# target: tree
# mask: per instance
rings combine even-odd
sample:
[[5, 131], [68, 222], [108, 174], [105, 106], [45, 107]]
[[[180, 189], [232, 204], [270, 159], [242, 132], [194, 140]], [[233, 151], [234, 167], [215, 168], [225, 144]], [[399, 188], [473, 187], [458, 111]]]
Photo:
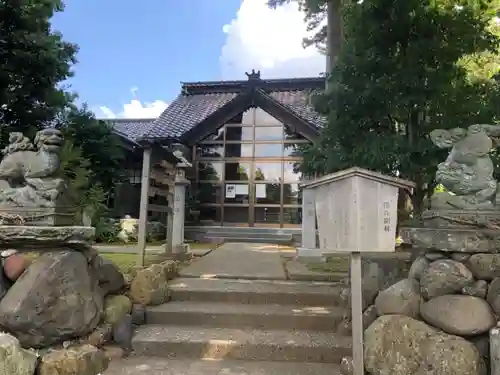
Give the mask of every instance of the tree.
[[303, 171], [310, 174], [332, 172], [356, 165], [413, 180], [418, 184], [411, 201], [416, 211], [420, 212], [424, 198], [433, 190], [433, 178], [437, 164], [444, 160], [446, 151], [439, 150], [431, 144], [427, 134], [433, 129], [465, 126], [478, 122], [490, 122], [499, 118], [498, 86], [493, 74], [474, 74], [469, 71], [479, 57], [496, 56], [500, 38], [491, 31], [490, 25], [497, 8], [497, 1], [468, 0], [459, 2], [450, 0], [371, 0], [345, 6], [345, 44], [339, 59], [331, 74], [331, 88], [316, 100], [318, 111], [328, 117], [328, 122], [317, 144], [304, 150]]
[[64, 7], [62, 0], [41, 0], [37, 1], [15, 0], [0, 0], [0, 120], [3, 125], [0, 130], [0, 146], [4, 146], [8, 140], [8, 132], [22, 132], [31, 138], [37, 131], [46, 126], [54, 126], [63, 130], [66, 141], [61, 156], [64, 174], [69, 180], [71, 190], [77, 204], [88, 209], [91, 204], [96, 210], [113, 191], [114, 184], [120, 179], [123, 156], [118, 137], [106, 123], [96, 120], [94, 116], [85, 106], [79, 108], [73, 103], [76, 95], [69, 92], [62, 83], [73, 74], [71, 69], [76, 62], [77, 46], [63, 40], [62, 35], [52, 30], [51, 19], [56, 12], [63, 11]]
[[61, 87], [62, 82], [72, 75], [71, 68], [76, 61], [77, 46], [63, 40], [61, 34], [53, 31], [51, 27], [51, 18], [55, 12], [63, 11], [63, 4], [61, 0], [43, 0], [37, 1], [15, 0], [0, 0], [0, 28], [1, 32], [0, 41], [0, 118], [3, 124], [0, 142], [5, 144], [7, 140], [6, 134], [11, 131], [21, 131], [30, 137], [45, 124], [51, 121], [74, 97]]
[[123, 179], [123, 169], [124, 153], [120, 143], [119, 137], [108, 123], [96, 119], [93, 113], [91, 113], [85, 105], [81, 108], [72, 106], [61, 114], [59, 114], [56, 127], [62, 130], [66, 140], [70, 143], [78, 147], [81, 151], [81, 156], [86, 162], [87, 167], [92, 171], [89, 177], [88, 186], [92, 186], [99, 183], [108, 194], [112, 194], [115, 184]]
[[61, 173], [68, 183], [67, 199], [77, 208], [77, 215], [81, 220], [81, 215], [85, 212], [90, 215], [93, 223], [95, 224], [99, 221], [102, 214], [107, 210], [106, 201], [107, 195], [101, 184], [92, 184], [93, 175], [90, 162], [84, 158], [81, 147], [76, 146], [71, 140], [66, 140], [61, 150], [60, 156], [61, 164]]

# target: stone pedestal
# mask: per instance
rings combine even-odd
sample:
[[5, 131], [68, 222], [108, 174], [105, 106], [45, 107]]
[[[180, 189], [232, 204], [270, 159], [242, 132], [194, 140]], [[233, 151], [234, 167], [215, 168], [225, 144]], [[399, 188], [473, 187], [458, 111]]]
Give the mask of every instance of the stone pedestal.
[[303, 189], [302, 206], [302, 228], [301, 235], [302, 239], [301, 248], [297, 248], [297, 255], [300, 257], [322, 257], [321, 251], [317, 248], [316, 223], [315, 200], [315, 191], [311, 189]]
[[172, 223], [172, 251], [174, 256], [186, 253], [186, 246], [184, 246], [184, 234], [185, 212], [186, 188], [189, 184], [189, 182], [185, 177], [185, 173], [183, 169], [178, 169], [175, 181], [174, 192], [174, 199]]
[[448, 210], [434, 211], [430, 210], [423, 213], [421, 226], [401, 227], [400, 234], [404, 242], [419, 248], [449, 252], [476, 253], [493, 253], [500, 252], [500, 212], [496, 211], [480, 211]]
[[0, 249], [8, 249], [13, 248], [20, 251], [35, 251], [44, 250], [51, 251], [62, 246], [67, 248], [84, 249], [89, 248], [95, 233], [94, 227], [72, 226], [20, 226], [16, 226], [0, 225]]
[[77, 211], [74, 207], [57, 206], [53, 208], [34, 208], [4, 207], [0, 207], [0, 225], [20, 225], [43, 226], [67, 226], [76, 225]]
[[[423, 213], [421, 222], [411, 227], [402, 227], [400, 233], [404, 242], [412, 245], [415, 250], [421, 253], [412, 264], [409, 273], [412, 289], [418, 308], [416, 316], [425, 323], [446, 333], [461, 337], [476, 349], [470, 352], [468, 362], [480, 358], [483, 363], [491, 365], [491, 375], [500, 375], [500, 329], [496, 325], [500, 310], [500, 212], [493, 210], [450, 210], [429, 210]], [[384, 314], [399, 314], [397, 301], [392, 306], [384, 305], [379, 298], [377, 309]], [[475, 375], [484, 374], [478, 369], [467, 371]], [[390, 289], [381, 293], [390, 294]], [[449, 366], [457, 364], [455, 359]], [[444, 353], [441, 360], [445, 362]]]

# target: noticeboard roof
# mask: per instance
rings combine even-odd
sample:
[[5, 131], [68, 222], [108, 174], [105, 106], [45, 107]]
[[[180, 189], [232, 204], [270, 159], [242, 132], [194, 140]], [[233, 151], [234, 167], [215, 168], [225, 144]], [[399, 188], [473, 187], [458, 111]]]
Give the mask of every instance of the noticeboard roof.
[[415, 188], [416, 184], [410, 181], [390, 176], [387, 176], [383, 174], [358, 167], [353, 167], [348, 169], [326, 175], [312, 181], [308, 181], [300, 184], [300, 188], [312, 188], [342, 180], [356, 176], [376, 181], [382, 183], [409, 190]]

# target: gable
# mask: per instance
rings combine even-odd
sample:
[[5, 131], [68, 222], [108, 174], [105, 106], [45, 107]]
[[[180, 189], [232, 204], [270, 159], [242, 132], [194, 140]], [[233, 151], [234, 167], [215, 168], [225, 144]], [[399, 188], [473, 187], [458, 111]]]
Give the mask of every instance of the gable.
[[[149, 141], [158, 140], [179, 140], [185, 143], [192, 143], [198, 141], [224, 124], [238, 114], [252, 107], [260, 107], [283, 122], [305, 130], [309, 138], [314, 137], [325, 124], [324, 118], [316, 113], [310, 104], [310, 96], [320, 89], [324, 84], [324, 80], [315, 78], [313, 79], [273, 80], [253, 82], [249, 85], [245, 85], [240, 81], [229, 81], [218, 83], [197, 83], [184, 85], [183, 91], [142, 136], [142, 139]], [[266, 88], [255, 87], [259, 85]]]

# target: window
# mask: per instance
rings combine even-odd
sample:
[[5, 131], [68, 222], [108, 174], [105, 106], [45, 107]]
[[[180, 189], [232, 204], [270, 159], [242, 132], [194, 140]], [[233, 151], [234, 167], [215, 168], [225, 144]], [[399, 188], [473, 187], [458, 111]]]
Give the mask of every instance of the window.
[[283, 139], [283, 127], [281, 126], [272, 126], [267, 127], [255, 127], [255, 140], [258, 141], [282, 141]]
[[267, 144], [263, 143], [265, 144], [255, 144], [255, 158], [275, 158], [282, 157], [282, 150], [283, 146], [281, 143], [277, 144]]
[[246, 181], [250, 180], [251, 172], [251, 163], [239, 162], [225, 162], [225, 181]]
[[224, 154], [224, 145], [222, 144], [203, 144], [199, 146], [198, 147], [197, 151], [198, 153], [198, 157], [203, 158], [222, 158]]
[[203, 220], [211, 220], [232, 225], [252, 225], [293, 226], [301, 223], [301, 215], [302, 193], [299, 188], [299, 184], [302, 180], [302, 174], [299, 169], [302, 158], [301, 149], [308, 141], [285, 126], [278, 120], [261, 109], [251, 108], [233, 119], [197, 146], [197, 171], [196, 180], [200, 191], [199, 195], [202, 211], [199, 216]]
[[222, 162], [212, 162], [209, 161], [205, 162], [198, 162], [198, 181], [204, 181], [208, 180], [211, 181], [222, 181], [223, 177], [223, 173], [224, 163]]
[[280, 182], [282, 179], [282, 162], [259, 162], [255, 161], [253, 165], [254, 165], [254, 181], [263, 181]]
[[251, 158], [253, 154], [253, 145], [251, 144], [226, 144], [225, 149], [225, 157], [228, 158]]
[[254, 137], [254, 128], [247, 126], [228, 126], [226, 129], [226, 142], [233, 142], [252, 141]]

